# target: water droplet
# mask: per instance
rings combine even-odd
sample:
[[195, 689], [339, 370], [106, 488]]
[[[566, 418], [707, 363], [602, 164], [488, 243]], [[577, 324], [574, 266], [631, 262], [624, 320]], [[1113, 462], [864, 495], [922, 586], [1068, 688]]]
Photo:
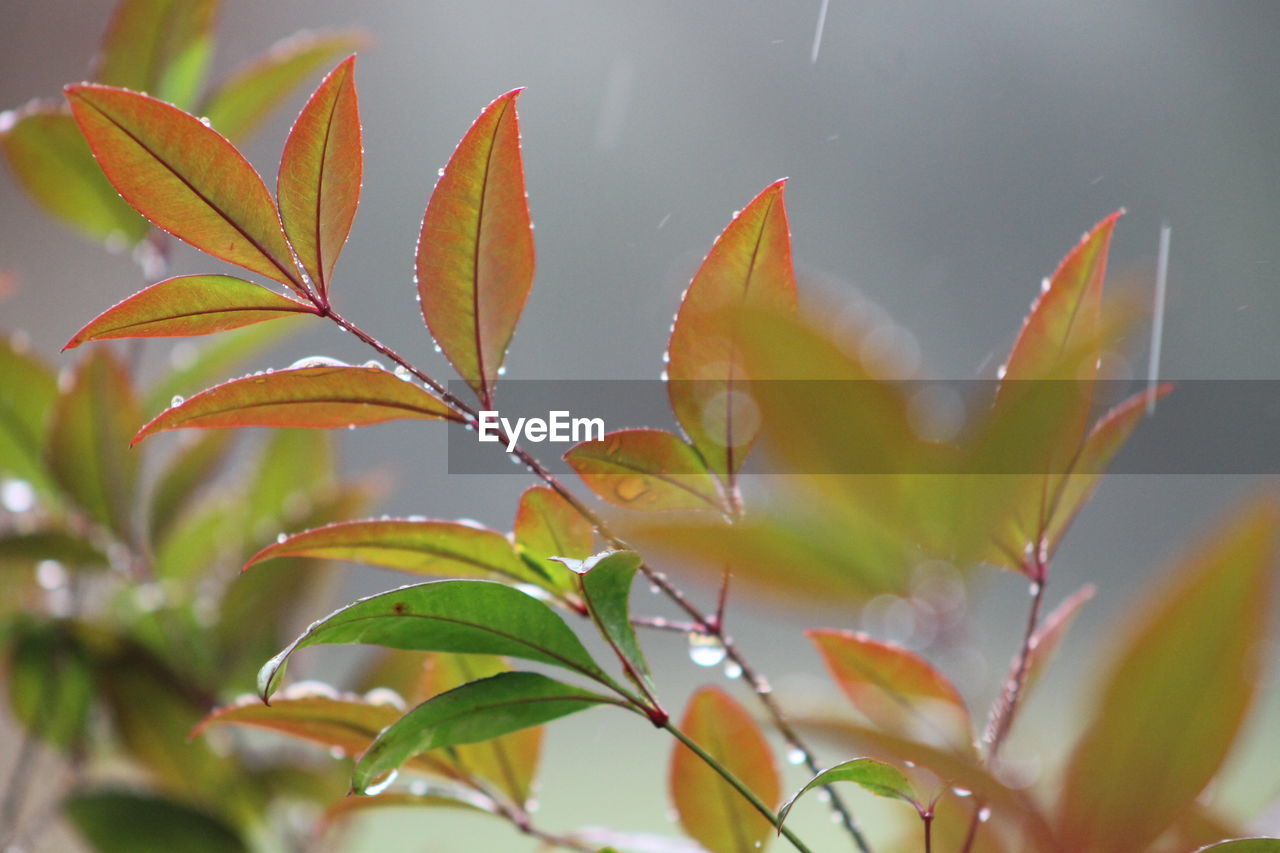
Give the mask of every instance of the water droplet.
[[334, 746], [329, 749], [328, 753], [332, 759], [342, 759], [346, 757], [346, 752], [342, 747]]
[[404, 381], [411, 381], [412, 376], [409, 370], [403, 365], [397, 365], [394, 371], [394, 375]]
[[716, 637], [695, 632], [688, 635], [689, 648], [689, 655], [692, 662], [700, 666], [709, 667], [718, 665], [724, 661], [726, 654], [724, 647]]
[[955, 795], [962, 798], [966, 798], [972, 795], [972, 791], [962, 787], [953, 787], [952, 790]]
[[1046, 277], [1041, 280], [1040, 287], [1040, 293], [1047, 293], [1051, 287], [1051, 283], [1050, 279]]
[[659, 378], [661, 382], [669, 382], [669, 372], [665, 369], [661, 371]]
[[817, 798], [818, 798], [820, 802], [826, 803], [830, 803], [830, 793], [825, 789], [820, 789], [817, 794]]
[[977, 817], [980, 822], [985, 823], [990, 820], [992, 813], [990, 807], [983, 806], [979, 811]]
[[736, 661], [730, 660], [726, 660], [724, 667], [724, 675], [731, 680], [739, 678], [742, 674], [742, 668]]
[[806, 758], [805, 752], [798, 747], [793, 746], [786, 752], [786, 759], [789, 764], [794, 765], [800, 765], [804, 763]]
[[36, 581], [41, 588], [50, 591], [60, 589], [66, 585], [68, 578], [67, 572], [61, 563], [54, 560], [42, 560], [37, 563], [35, 570]]
[[997, 379], [1002, 380], [1004, 379], [1007, 373], [1007, 365], [999, 365], [996, 371], [996, 375]]
[[507, 369], [506, 365], [503, 365], [498, 368], [497, 373], [498, 376], [501, 377], [506, 375]]
[[437, 177], [444, 177], [446, 171], [444, 167], [440, 167], [437, 171]]
[[347, 430], [352, 431], [356, 429], [356, 424], [352, 423], [350, 423], [346, 426]]
[[1029, 594], [1031, 597], [1035, 597], [1039, 595], [1042, 589], [1041, 584], [1037, 581], [1032, 581], [1029, 585]]
[[289, 536], [284, 532], [279, 532], [276, 537], [276, 541], [278, 544], [282, 544], [286, 542]]
[[361, 364], [361, 367], [378, 369], [382, 370], [386, 370], [386, 366], [376, 359], [371, 359]]
[[364, 701], [371, 705], [389, 706], [401, 711], [406, 710], [406, 703], [402, 696], [396, 691], [387, 687], [375, 687], [364, 694]]
[[649, 492], [650, 486], [647, 478], [639, 476], [630, 476], [618, 480], [614, 487], [615, 495], [624, 502], [633, 502]]
[[422, 780], [414, 780], [408, 787], [409, 793], [415, 796], [425, 796], [429, 790], [428, 784]]
[[287, 369], [299, 369], [330, 366], [331, 367], [344, 367], [349, 366], [347, 363], [330, 357], [318, 355], [313, 355], [301, 358], [289, 365]]
[[434, 352], [438, 354], [443, 353], [442, 347], [438, 343], [433, 345]]
[[10, 513], [19, 514], [31, 511], [35, 504], [35, 494], [32, 485], [24, 480], [14, 479], [5, 479], [0, 487], [0, 504]]
[[200, 116], [199, 120], [201, 124], [207, 127], [212, 127], [210, 118], [206, 116]]
[[170, 401], [170, 408], [177, 407], [181, 405], [185, 402], [185, 398], [181, 395], [174, 395]]

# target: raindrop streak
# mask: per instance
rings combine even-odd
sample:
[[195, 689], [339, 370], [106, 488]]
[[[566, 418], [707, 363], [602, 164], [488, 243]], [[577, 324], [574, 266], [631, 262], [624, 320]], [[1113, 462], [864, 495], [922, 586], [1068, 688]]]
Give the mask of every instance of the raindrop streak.
[[829, 6], [829, 0], [822, 0], [819, 12], [811, 53], [811, 64], [816, 64], [819, 54]]
[[398, 776], [398, 770], [391, 770], [384, 779], [365, 788], [363, 793], [367, 796], [377, 796], [387, 790], [396, 780]]
[[699, 633], [690, 633], [688, 637], [690, 658], [693, 663], [699, 666], [710, 667], [718, 665], [723, 662], [726, 656], [726, 650], [716, 637]]
[[1153, 311], [1152, 337], [1148, 371], [1148, 396], [1146, 409], [1148, 416], [1154, 412], [1156, 403], [1154, 392], [1157, 385], [1161, 353], [1168, 265], [1171, 226], [1167, 222], [1162, 224], [1160, 232]]

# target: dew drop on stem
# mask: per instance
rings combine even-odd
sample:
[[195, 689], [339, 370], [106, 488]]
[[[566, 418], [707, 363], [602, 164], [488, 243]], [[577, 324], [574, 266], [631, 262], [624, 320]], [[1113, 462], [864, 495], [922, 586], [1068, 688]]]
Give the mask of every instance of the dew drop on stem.
[[798, 765], [803, 764], [806, 758], [805, 752], [798, 747], [793, 746], [786, 752], [786, 759], [789, 764], [794, 765]]
[[695, 632], [688, 635], [689, 649], [689, 656], [692, 662], [698, 666], [709, 667], [719, 665], [726, 658], [726, 651], [721, 643], [717, 638], [710, 635]]

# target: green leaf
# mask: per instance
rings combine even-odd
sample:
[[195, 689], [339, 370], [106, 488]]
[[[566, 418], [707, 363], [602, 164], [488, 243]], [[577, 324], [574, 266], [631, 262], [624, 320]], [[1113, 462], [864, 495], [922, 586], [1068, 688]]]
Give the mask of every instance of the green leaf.
[[81, 567], [108, 565], [106, 556], [89, 542], [73, 534], [56, 530], [45, 530], [29, 533], [15, 533], [0, 535], [0, 565], [26, 569], [33, 567], [42, 560], [53, 560], [68, 566]]
[[155, 94], [158, 98], [185, 107], [192, 103], [199, 92], [212, 51], [213, 27], [219, 0], [123, 0], [116, 7], [105, 34], [93, 78], [100, 83]]
[[277, 194], [283, 225], [300, 261], [315, 284], [322, 303], [326, 302], [332, 271], [350, 231], [360, 196], [363, 166], [363, 153], [352, 55], [326, 77], [302, 111], [287, 138], [279, 170]]
[[[677, 742], [672, 756], [669, 773], [670, 793], [684, 831], [712, 853], [755, 853], [774, 835], [774, 827], [740, 794], [686, 746]], [[772, 751], [750, 714], [724, 691], [713, 687], [702, 687], [691, 698], [679, 728], [756, 794], [768, 807], [774, 808], [781, 798], [780, 781]]]
[[78, 331], [64, 347], [64, 351], [93, 340], [207, 335], [264, 322], [299, 313], [317, 313], [314, 307], [283, 296], [259, 285], [235, 277], [222, 275], [191, 275], [166, 279], [142, 290], [99, 315]]
[[172, 525], [190, 504], [201, 488], [220, 473], [231, 449], [236, 434], [231, 432], [213, 431], [194, 435], [177, 450], [157, 479], [150, 498], [149, 534], [153, 543], [163, 542]]
[[1258, 837], [1260, 838], [1245, 838], [1226, 841], [1200, 848], [1196, 853], [1209, 853], [1209, 851], [1222, 851], [1222, 853], [1280, 853], [1280, 839]]
[[368, 40], [363, 34], [355, 32], [310, 33], [303, 32], [282, 40], [270, 48], [265, 55], [237, 71], [210, 95], [199, 111], [220, 132], [231, 139], [239, 140], [251, 133], [287, 96], [309, 76], [318, 72], [339, 56], [352, 53]]
[[631, 623], [629, 601], [634, 578], [642, 562], [640, 555], [631, 551], [611, 551], [596, 556], [582, 565], [580, 571], [582, 595], [588, 605], [591, 616], [605, 638], [622, 659], [628, 675], [640, 688], [651, 695], [654, 689], [648, 665]]
[[461, 420], [460, 416], [428, 391], [380, 367], [326, 366], [292, 368], [252, 375], [217, 385], [186, 400], [181, 400], [146, 424], [133, 439], [134, 444], [159, 431], [186, 428], [273, 427], [324, 429], [373, 425], [401, 419], [433, 420], [438, 419]]
[[266, 698], [274, 691], [289, 657], [298, 649], [318, 644], [363, 643], [413, 650], [505, 655], [560, 666], [612, 687], [613, 681], [602, 671], [563, 620], [546, 605], [513, 588], [487, 581], [457, 580], [421, 584], [363, 598], [318, 621], [260, 669], [259, 692]]
[[718, 484], [696, 449], [672, 433], [656, 429], [626, 429], [609, 433], [602, 439], [579, 443], [565, 453], [564, 458], [594, 492], [608, 502], [628, 509], [648, 511], [714, 509], [725, 512], [725, 503]]
[[719, 236], [687, 289], [676, 317], [668, 347], [668, 392], [673, 412], [690, 441], [707, 461], [708, 467], [731, 485], [755, 439], [754, 402], [742, 398], [745, 375], [739, 354], [743, 334], [736, 312], [747, 306], [770, 312], [794, 310], [796, 299], [796, 286], [791, 257], [790, 235], [783, 197], [785, 181], [778, 181], [765, 188], [738, 214]]
[[0, 384], [0, 474], [10, 475], [30, 483], [45, 494], [52, 494], [54, 487], [42, 456], [42, 452], [49, 415], [58, 394], [56, 377], [47, 366], [29, 352], [26, 341], [15, 336], [1, 336], [0, 341], [0, 374], [5, 378]]
[[195, 117], [161, 101], [139, 93], [97, 85], [84, 84], [67, 87], [65, 91], [73, 113], [106, 176], [125, 199], [154, 224], [207, 253], [287, 285], [300, 293], [307, 291], [293, 261], [274, 202], [260, 176], [230, 142]]
[[592, 554], [595, 536], [591, 524], [557, 492], [545, 486], [534, 486], [525, 490], [520, 499], [514, 523], [513, 534], [517, 548], [524, 558], [551, 575], [559, 590], [577, 591], [577, 578], [560, 564], [549, 560], [553, 557], [563, 557], [575, 560], [585, 559]]
[[955, 748], [972, 748], [972, 728], [968, 708], [956, 687], [939, 671], [920, 656], [897, 645], [875, 640], [863, 634], [827, 629], [812, 629], [806, 632], [821, 654], [834, 680], [854, 705], [872, 722], [888, 731]]
[[492, 409], [492, 394], [509, 344], [533, 282], [535, 254], [520, 148], [520, 137], [515, 103], [521, 89], [501, 96], [485, 108], [462, 139], [438, 181], [425, 212], [417, 248], [416, 269], [421, 308], [428, 329], [460, 376], [475, 390], [485, 408]]
[[1264, 500], [1240, 509], [1232, 521], [1208, 537], [1174, 572], [1162, 572], [1160, 577], [1170, 577], [1143, 612], [1135, 615], [1131, 637], [1118, 650], [1087, 729], [1071, 755], [1059, 801], [1059, 829], [1066, 848], [1105, 852], [1139, 850], [1158, 836], [1187, 809], [1215, 775], [1234, 743], [1255, 692], [1265, 644], [1269, 597], [1274, 587], [1276, 540], [1280, 514], [1271, 502]]
[[825, 787], [837, 782], [851, 782], [880, 797], [903, 800], [920, 809], [920, 805], [913, 787], [905, 775], [895, 767], [887, 763], [868, 758], [857, 758], [834, 766], [817, 774], [781, 808], [778, 814], [779, 828], [795, 804], [804, 794], [816, 788]]
[[75, 367], [68, 390], [55, 403], [45, 452], [46, 464], [57, 482], [93, 520], [110, 528], [127, 541], [135, 541], [134, 514], [139, 454], [129, 452], [128, 442], [141, 420], [139, 407], [124, 366], [105, 348], [97, 348]]
[[497, 576], [520, 582], [545, 584], [547, 580], [519, 558], [508, 539], [495, 531], [458, 522], [393, 519], [342, 522], [295, 534], [261, 550], [248, 561], [245, 568], [277, 557], [288, 556], [343, 560], [426, 575], [491, 578]]
[[0, 114], [0, 146], [18, 183], [44, 211], [93, 241], [130, 246], [140, 243], [149, 230], [149, 224], [123, 201], [99, 168], [87, 143], [69, 112], [60, 105], [34, 102], [18, 111]]
[[78, 744], [84, 736], [95, 688], [91, 659], [75, 634], [63, 623], [51, 622], [19, 628], [7, 655], [9, 701], [15, 716], [25, 728], [47, 743], [66, 748]]
[[509, 672], [466, 684], [430, 699], [415, 708], [380, 734], [356, 765], [353, 781], [355, 791], [362, 792], [378, 777], [398, 768], [412, 756], [434, 749], [455, 745], [476, 743], [534, 726], [601, 704], [619, 704], [619, 700], [593, 693], [535, 673]]
[[63, 803], [63, 810], [74, 826], [98, 853], [171, 853], [180, 849], [184, 853], [248, 853], [249, 848], [232, 827], [216, 816], [187, 804], [148, 794], [109, 789], [74, 794]]

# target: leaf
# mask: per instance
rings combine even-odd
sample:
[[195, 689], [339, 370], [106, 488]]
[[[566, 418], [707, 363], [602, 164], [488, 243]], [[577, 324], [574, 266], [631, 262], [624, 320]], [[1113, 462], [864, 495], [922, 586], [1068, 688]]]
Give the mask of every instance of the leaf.
[[105, 34], [94, 73], [94, 80], [107, 85], [154, 93], [160, 99], [183, 106], [191, 103], [198, 94], [212, 50], [214, 20], [219, 3], [215, 0], [123, 0], [116, 7]]
[[441, 789], [433, 793], [416, 794], [398, 791], [387, 791], [375, 797], [363, 797], [349, 796], [331, 803], [314, 828], [314, 838], [322, 837], [328, 830], [341, 822], [365, 813], [390, 808], [456, 808], [492, 814], [492, 805], [486, 799], [472, 792], [450, 787]]
[[291, 368], [244, 377], [217, 385], [167, 409], [144, 426], [133, 439], [134, 444], [157, 432], [183, 428], [269, 427], [321, 429], [374, 425], [401, 419], [460, 419], [456, 413], [429, 392], [379, 367], [325, 366]]
[[220, 818], [190, 805], [166, 798], [123, 790], [101, 789], [74, 794], [63, 803], [63, 811], [83, 837], [100, 853], [171, 853], [177, 849], [187, 853], [248, 853], [249, 848], [233, 828]]
[[1032, 638], [1023, 693], [1024, 697], [1038, 681], [1043, 672], [1055, 655], [1083, 605], [1093, 598], [1096, 588], [1091, 584], [1087, 584], [1063, 601], [1044, 621]]
[[147, 287], [99, 315], [73, 336], [63, 349], [72, 349], [88, 341], [123, 338], [169, 337], [206, 335], [277, 319], [292, 313], [317, 313], [315, 308], [245, 280], [226, 275], [190, 275], [167, 279]]
[[148, 531], [152, 542], [162, 543], [171, 526], [188, 506], [201, 487], [218, 475], [229, 454], [235, 434], [230, 432], [209, 432], [196, 435], [175, 453], [157, 480], [151, 494]]
[[515, 102], [521, 90], [516, 89], [496, 99], [483, 111], [464, 136], [436, 184], [424, 216], [417, 248], [416, 269], [421, 307], [427, 327], [459, 375], [476, 391], [486, 409], [492, 409], [493, 388], [533, 281], [535, 253], [520, 150], [520, 137]]
[[0, 336], [0, 374], [5, 378], [0, 384], [0, 474], [9, 475], [30, 483], [41, 491], [51, 495], [54, 488], [42, 457], [42, 450], [49, 416], [58, 394], [56, 378], [51, 370], [30, 352], [25, 339], [14, 336]]
[[45, 530], [28, 533], [9, 533], [0, 535], [0, 566], [30, 569], [45, 560], [53, 560], [68, 566], [78, 567], [107, 566], [107, 557], [89, 542], [73, 534], [56, 530]]
[[[668, 773], [670, 791], [683, 830], [712, 853], [751, 853], [762, 848], [774, 833], [774, 827], [745, 799], [694, 753], [682, 744], [676, 744]], [[715, 687], [702, 687], [692, 695], [681, 724], [684, 732], [748, 787], [771, 809], [781, 800], [780, 783], [773, 755], [764, 737], [748, 712], [725, 692]]]
[[837, 782], [851, 782], [880, 797], [903, 800], [920, 809], [916, 794], [910, 782], [902, 772], [892, 765], [869, 758], [857, 758], [834, 766], [817, 774], [781, 808], [778, 814], [779, 828], [795, 804], [804, 794], [816, 788], [825, 787]]
[[594, 532], [590, 523], [560, 495], [552, 489], [544, 486], [532, 486], [522, 493], [515, 518], [513, 533], [517, 548], [527, 560], [551, 573], [563, 588], [576, 590], [577, 582], [573, 575], [558, 564], [549, 561], [553, 556], [581, 560], [591, 555], [594, 543]]
[[457, 522], [424, 520], [393, 519], [343, 522], [295, 534], [261, 550], [248, 561], [245, 568], [276, 557], [288, 556], [343, 560], [426, 575], [491, 578], [497, 576], [520, 582], [545, 584], [546, 580], [520, 559], [506, 537], [494, 531]]
[[106, 348], [98, 348], [78, 363], [72, 374], [69, 388], [55, 403], [45, 454], [46, 464], [58, 483], [93, 520], [110, 528], [127, 541], [134, 541], [134, 511], [139, 456], [128, 451], [128, 440], [142, 418], [125, 367]]
[[1258, 837], [1260, 838], [1245, 838], [1226, 841], [1200, 848], [1196, 853], [1207, 853], [1211, 851], [1222, 851], [1222, 853], [1280, 853], [1280, 839]]
[[367, 42], [367, 37], [361, 33], [349, 31], [320, 33], [302, 32], [281, 41], [271, 47], [265, 55], [237, 71], [206, 100], [200, 110], [218, 130], [230, 139], [241, 139], [257, 128], [270, 112], [310, 75], [319, 71], [339, 56], [352, 53]]
[[260, 176], [232, 144], [198, 119], [166, 103], [136, 92], [89, 84], [67, 86], [66, 94], [75, 118], [108, 179], [125, 200], [157, 226], [209, 254], [305, 292], [273, 201]]
[[755, 425], [748, 423], [755, 408], [743, 386], [744, 372], [739, 352], [742, 335], [737, 313], [747, 306], [768, 312], [793, 311], [796, 301], [796, 285], [791, 258], [790, 236], [783, 196], [785, 181], [778, 181], [765, 188], [730, 223], [716, 241], [686, 291], [675, 320], [668, 347], [668, 393], [673, 412], [690, 441], [707, 461], [708, 467], [731, 486], [755, 439]]
[[95, 688], [92, 661], [74, 633], [63, 623], [50, 622], [20, 627], [8, 643], [7, 657], [9, 703], [17, 720], [30, 732], [46, 742], [61, 747], [78, 746], [85, 736]]
[[564, 458], [599, 497], [615, 505], [642, 511], [713, 509], [724, 511], [724, 501], [717, 482], [696, 450], [674, 434], [659, 429], [625, 429], [606, 434], [602, 440], [591, 440], [577, 444], [564, 454]]
[[535, 726], [601, 704], [619, 704], [619, 700], [597, 694], [531, 672], [508, 672], [466, 684], [434, 697], [419, 705], [382, 732], [356, 764], [352, 788], [361, 793], [378, 777], [397, 769], [412, 756], [434, 749], [456, 745], [476, 743]]
[[1135, 621], [1131, 636], [1117, 651], [1090, 723], [1070, 756], [1059, 803], [1059, 830], [1067, 849], [1105, 852], [1141, 849], [1183, 814], [1218, 770], [1236, 738], [1255, 691], [1264, 646], [1270, 593], [1274, 585], [1275, 547], [1280, 514], [1268, 500], [1241, 508], [1230, 522], [1207, 538], [1183, 563]]
[[874, 640], [863, 634], [827, 629], [812, 629], [806, 632], [821, 654], [833, 678], [852, 703], [876, 725], [899, 734], [953, 747], [972, 747], [970, 715], [961, 695], [948, 679], [920, 656], [894, 644]]
[[285, 231], [300, 261], [315, 284], [322, 303], [326, 303], [332, 271], [350, 231], [360, 196], [363, 166], [363, 153], [352, 55], [326, 77], [301, 112], [286, 141], [279, 170], [277, 194], [280, 212]]
[[640, 555], [632, 551], [611, 551], [600, 554], [583, 564], [580, 573], [582, 594], [589, 608], [590, 614], [602, 635], [619, 656], [629, 677], [648, 695], [652, 695], [654, 688], [647, 662], [638, 642], [630, 618], [630, 596], [635, 576], [642, 563]]
[[399, 649], [505, 655], [564, 667], [607, 685], [613, 685], [567, 625], [547, 606], [524, 593], [501, 584], [471, 580], [452, 580], [415, 585], [361, 599], [318, 621], [260, 669], [259, 692], [266, 698], [274, 691], [289, 657], [298, 649], [318, 644], [360, 643], [381, 645]]
[[66, 109], [52, 104], [33, 102], [20, 110], [0, 114], [0, 146], [17, 181], [32, 199], [49, 214], [93, 241], [132, 246], [143, 240], [149, 229], [148, 223], [125, 203], [103, 174], [75, 121]]

